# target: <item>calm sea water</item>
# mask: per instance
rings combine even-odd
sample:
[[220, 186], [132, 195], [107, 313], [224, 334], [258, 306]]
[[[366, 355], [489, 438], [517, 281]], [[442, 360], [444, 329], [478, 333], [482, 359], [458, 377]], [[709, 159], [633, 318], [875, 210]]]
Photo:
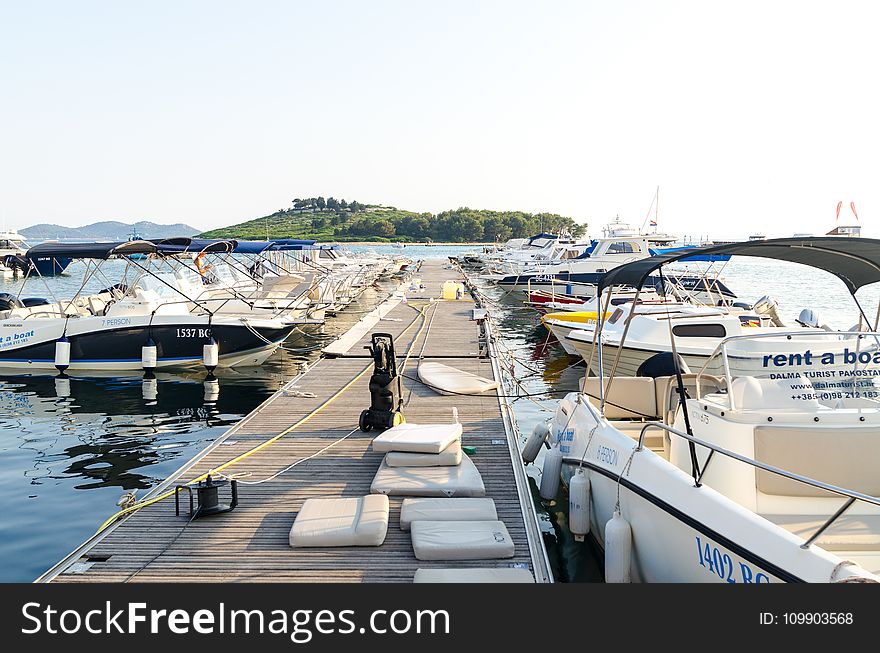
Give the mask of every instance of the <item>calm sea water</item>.
[[[317, 353], [284, 351], [273, 356], [262, 368], [221, 372], [219, 396], [206, 393], [203, 373], [159, 374], [156, 397], [145, 391], [140, 375], [70, 379], [69, 387], [51, 376], [0, 375], [0, 547], [0, 581], [30, 581], [88, 537], [116, 508], [116, 502], [122, 493], [135, 490], [141, 496], [267, 398]], [[499, 304], [495, 311], [505, 346], [514, 360], [513, 367], [525, 393], [546, 395], [512, 400], [521, 432], [525, 438], [538, 420], [550, 417], [561, 394], [574, 389], [584, 369], [548, 339], [535, 313], [521, 305], [521, 298], [492, 288], [486, 292]], [[729, 286], [748, 302], [769, 293], [778, 300], [783, 318], [793, 319], [804, 306], [817, 309], [821, 320], [836, 328], [849, 328], [859, 316], [841, 283], [828, 275], [799, 266], [746, 259], [730, 263], [722, 272]], [[562, 581], [601, 581], [601, 558], [591, 543], [575, 543], [567, 531], [562, 504], [539, 502], [535, 484], [540, 478], [541, 458], [528, 468], [546, 542], [557, 578]], [[345, 331], [384, 291], [370, 289], [352, 308], [308, 337], [288, 343], [290, 347], [309, 348], [322, 337]], [[69, 275], [29, 284], [22, 296], [70, 297], [84, 279], [82, 265], [71, 267]], [[352, 246], [351, 250], [401, 254], [415, 259], [453, 256], [470, 248], [438, 246]], [[103, 276], [94, 278], [86, 289], [97, 290], [113, 283], [121, 265], [110, 261]], [[880, 289], [868, 289], [858, 296], [873, 319], [880, 296]], [[0, 280], [0, 292], [20, 293], [20, 281]]]

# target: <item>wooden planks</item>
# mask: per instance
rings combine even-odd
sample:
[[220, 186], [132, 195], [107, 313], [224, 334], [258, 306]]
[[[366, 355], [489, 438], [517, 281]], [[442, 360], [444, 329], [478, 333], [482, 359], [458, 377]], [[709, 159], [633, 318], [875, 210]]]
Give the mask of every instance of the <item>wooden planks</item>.
[[[185, 482], [247, 452], [305, 418], [309, 420], [280, 439], [224, 471], [240, 478], [240, 506], [229, 514], [190, 522], [175, 515], [173, 498], [145, 507], [113, 527], [48, 574], [54, 582], [151, 581], [410, 582], [417, 567], [523, 566], [546, 576], [546, 562], [527, 488], [523, 489], [514, 466], [519, 465], [497, 396], [441, 396], [417, 382], [418, 357], [443, 357], [444, 364], [494, 379], [492, 360], [480, 356], [482, 341], [478, 324], [472, 320], [473, 301], [436, 302], [443, 281], [462, 277], [440, 260], [424, 262], [419, 274], [427, 289], [392, 308], [370, 331], [393, 334], [400, 371], [404, 375], [403, 410], [408, 422], [449, 422], [456, 407], [464, 430], [463, 444], [477, 447], [472, 458], [517, 548], [514, 559], [496, 561], [420, 562], [413, 557], [409, 533], [398, 529], [400, 498], [391, 498], [391, 519], [386, 542], [380, 547], [293, 549], [288, 546], [288, 534], [299, 507], [309, 497], [366, 495], [383, 455], [370, 451], [371, 435], [356, 430], [359, 412], [369, 405], [368, 383], [372, 367], [371, 359], [361, 357], [371, 334], [367, 333], [342, 358], [322, 358], [234, 427], [163, 485], [167, 488]], [[255, 486], [248, 483], [268, 479], [290, 465], [289, 471]]]

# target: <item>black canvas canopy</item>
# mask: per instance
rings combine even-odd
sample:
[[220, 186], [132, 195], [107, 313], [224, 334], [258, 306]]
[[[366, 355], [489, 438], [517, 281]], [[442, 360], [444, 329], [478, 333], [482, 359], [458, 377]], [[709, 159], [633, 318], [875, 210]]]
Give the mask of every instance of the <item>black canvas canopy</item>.
[[157, 251], [157, 247], [154, 243], [144, 240], [134, 240], [132, 241], [103, 242], [62, 243], [58, 242], [47, 242], [36, 245], [28, 249], [26, 256], [31, 259], [42, 257], [61, 257], [75, 259], [106, 259], [114, 255], [149, 254]]
[[203, 239], [179, 237], [165, 239], [158, 241], [158, 249], [161, 254], [198, 253], [204, 252], [209, 253], [228, 253], [233, 251], [236, 246], [236, 240], [208, 239]]
[[658, 255], [628, 263], [615, 268], [604, 274], [599, 284], [598, 292], [615, 285], [640, 287], [651, 273], [664, 265], [678, 261], [687, 262], [690, 257], [723, 254], [767, 258], [798, 263], [826, 271], [841, 279], [853, 295], [862, 286], [880, 281], [880, 240], [875, 239], [836, 237], [810, 237], [806, 238], [785, 238], [743, 242], [704, 247], [693, 250]]

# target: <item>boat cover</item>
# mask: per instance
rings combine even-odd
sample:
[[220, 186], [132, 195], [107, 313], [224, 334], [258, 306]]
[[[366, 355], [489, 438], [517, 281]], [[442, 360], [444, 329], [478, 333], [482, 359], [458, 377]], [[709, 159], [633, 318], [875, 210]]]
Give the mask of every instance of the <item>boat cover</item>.
[[340, 498], [313, 498], [306, 500], [296, 517], [289, 535], [289, 542], [292, 547], [377, 546], [383, 544], [387, 531], [389, 516], [389, 502], [387, 496], [377, 495], [368, 495], [362, 497]]
[[386, 464], [392, 467], [420, 467], [443, 466], [451, 466], [460, 465], [462, 458], [461, 440], [456, 440], [445, 449], [438, 454], [426, 453], [399, 452], [395, 451], [388, 452], [385, 457]]
[[405, 531], [410, 530], [411, 523], [415, 521], [496, 521], [498, 517], [494, 501], [490, 498], [466, 497], [456, 497], [452, 498], [408, 498], [403, 500], [400, 513], [400, 528]]
[[499, 387], [499, 383], [440, 363], [423, 361], [419, 364], [418, 371], [419, 377], [422, 382], [441, 394], [472, 395], [494, 390]]
[[459, 423], [437, 424], [425, 424], [405, 423], [387, 430], [372, 440], [372, 450], [379, 452], [387, 452], [391, 451], [438, 454], [446, 449], [453, 442], [461, 439], [462, 427]]
[[481, 475], [469, 457], [463, 454], [461, 466], [425, 467], [390, 467], [383, 461], [376, 474], [371, 485], [371, 493], [395, 496], [434, 497], [485, 497], [485, 488]]
[[515, 550], [514, 544], [503, 522], [497, 521], [414, 521], [411, 526], [411, 537], [415, 557], [420, 560], [476, 560], [514, 557]]

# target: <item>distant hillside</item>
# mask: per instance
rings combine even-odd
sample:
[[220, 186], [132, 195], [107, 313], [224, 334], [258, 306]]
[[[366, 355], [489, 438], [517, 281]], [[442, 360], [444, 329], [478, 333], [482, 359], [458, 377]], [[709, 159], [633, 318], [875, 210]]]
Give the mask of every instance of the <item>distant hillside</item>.
[[157, 239], [181, 236], [191, 236], [197, 234], [199, 230], [190, 226], [180, 223], [168, 225], [162, 225], [147, 221], [140, 221], [132, 224], [128, 224], [116, 221], [102, 221], [80, 227], [69, 227], [46, 223], [34, 225], [18, 231], [29, 240], [67, 239], [127, 240], [134, 231], [144, 239]]
[[577, 224], [572, 218], [549, 213], [534, 214], [517, 211], [498, 211], [461, 208], [435, 214], [413, 212], [390, 207], [320, 198], [294, 201], [294, 209], [279, 209], [273, 214], [234, 225], [204, 232], [202, 236], [212, 238], [264, 239], [269, 238], [311, 238], [322, 241], [379, 241], [422, 242], [429, 240], [436, 242], [490, 242], [525, 237], [543, 231], [569, 230], [573, 235], [581, 235], [586, 232], [586, 225]]

